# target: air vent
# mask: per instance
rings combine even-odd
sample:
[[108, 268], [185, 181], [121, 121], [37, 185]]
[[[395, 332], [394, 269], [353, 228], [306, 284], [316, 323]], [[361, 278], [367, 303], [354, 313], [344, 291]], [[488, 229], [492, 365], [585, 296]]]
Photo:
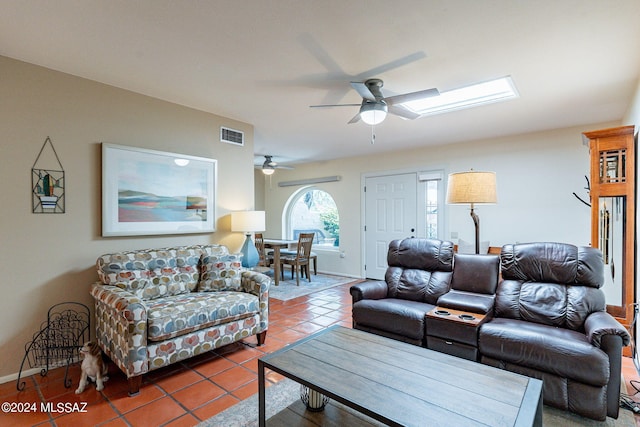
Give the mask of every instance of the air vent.
[[228, 128], [222, 127], [220, 129], [220, 138], [222, 142], [243, 146], [244, 144], [244, 133], [240, 131]]

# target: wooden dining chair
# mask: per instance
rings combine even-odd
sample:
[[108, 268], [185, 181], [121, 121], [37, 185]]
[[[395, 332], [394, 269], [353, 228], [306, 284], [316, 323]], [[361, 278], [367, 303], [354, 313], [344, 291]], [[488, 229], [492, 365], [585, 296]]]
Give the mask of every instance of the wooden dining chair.
[[295, 272], [296, 283], [299, 287], [300, 280], [300, 276], [304, 277], [305, 272], [309, 282], [311, 282], [311, 276], [309, 271], [310, 255], [315, 233], [301, 233], [299, 236], [297, 250], [295, 255], [286, 255], [280, 258], [280, 268], [283, 281], [284, 279], [284, 265], [286, 264], [291, 266], [291, 270], [292, 280]]
[[258, 266], [270, 268], [274, 264], [274, 260], [272, 254], [266, 252], [266, 250], [262, 233], [254, 233], [254, 239], [255, 245], [259, 255], [259, 261]]

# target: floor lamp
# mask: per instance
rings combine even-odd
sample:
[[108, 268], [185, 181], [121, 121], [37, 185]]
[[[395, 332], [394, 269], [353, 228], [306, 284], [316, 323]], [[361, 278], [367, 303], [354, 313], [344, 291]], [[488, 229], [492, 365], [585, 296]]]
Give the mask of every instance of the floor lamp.
[[246, 268], [253, 268], [259, 263], [259, 255], [254, 243], [251, 239], [251, 232], [265, 231], [265, 211], [240, 211], [231, 213], [231, 230], [235, 232], [245, 232], [246, 238], [240, 252], [243, 254], [242, 262], [242, 266]]
[[496, 187], [496, 177], [495, 172], [483, 172], [471, 170], [467, 172], [461, 172], [449, 174], [446, 200], [448, 204], [471, 204], [471, 216], [474, 222], [475, 230], [475, 253], [479, 254], [480, 250], [479, 225], [479, 218], [474, 211], [474, 204], [493, 204], [497, 202]]

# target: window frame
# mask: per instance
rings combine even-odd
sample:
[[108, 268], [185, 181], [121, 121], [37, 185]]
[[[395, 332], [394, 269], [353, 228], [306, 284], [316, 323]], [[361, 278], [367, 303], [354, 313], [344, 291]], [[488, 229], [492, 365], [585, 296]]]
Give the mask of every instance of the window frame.
[[[321, 191], [327, 194], [333, 201], [338, 211], [338, 217], [340, 217], [338, 206], [333, 195], [329, 191], [314, 185], [309, 185], [301, 188], [292, 193], [285, 204], [285, 208], [283, 209], [282, 228], [285, 232], [285, 238], [293, 240], [294, 233], [291, 218], [292, 211], [297, 202], [309, 191]], [[329, 246], [314, 244], [313, 251], [319, 251], [338, 252], [340, 249], [339, 245], [337, 246]]]
[[417, 205], [419, 222], [418, 227], [418, 234], [420, 237], [427, 238], [427, 229], [426, 225], [427, 207], [426, 203], [427, 197], [427, 182], [437, 181], [437, 202], [438, 210], [436, 214], [437, 218], [437, 239], [444, 240], [445, 230], [445, 214], [445, 185], [444, 181], [445, 173], [445, 169], [433, 169], [418, 172], [417, 176], [418, 184], [418, 196]]

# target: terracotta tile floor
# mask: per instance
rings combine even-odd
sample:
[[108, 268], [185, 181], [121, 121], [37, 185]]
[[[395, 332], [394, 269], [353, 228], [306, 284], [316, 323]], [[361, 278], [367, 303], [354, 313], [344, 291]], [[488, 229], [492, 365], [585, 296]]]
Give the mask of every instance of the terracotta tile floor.
[[[255, 338], [233, 344], [172, 366], [158, 370], [144, 376], [140, 395], [128, 397], [126, 378], [114, 365], [110, 365], [110, 378], [102, 392], [97, 392], [93, 383], [80, 396], [74, 393], [79, 377], [79, 365], [72, 366], [70, 370], [73, 386], [68, 389], [63, 385], [64, 368], [50, 371], [45, 378], [38, 374], [26, 378], [26, 389], [17, 393], [15, 381], [0, 385], [0, 402], [19, 402], [36, 411], [17, 413], [0, 413], [0, 426], [100, 426], [109, 427], [132, 426], [194, 426], [257, 392], [257, 358], [334, 324], [351, 327], [351, 301], [348, 284], [286, 302], [271, 300], [270, 324], [265, 345], [257, 348]], [[634, 391], [629, 382], [640, 380], [631, 358], [623, 358], [623, 372], [630, 395]], [[42, 411], [41, 402], [48, 402], [61, 410], [52, 412]], [[267, 375], [269, 384], [274, 384], [283, 378], [272, 373]], [[636, 425], [640, 427], [640, 416], [636, 416]], [[82, 408], [86, 402], [85, 412], [73, 411]]]

